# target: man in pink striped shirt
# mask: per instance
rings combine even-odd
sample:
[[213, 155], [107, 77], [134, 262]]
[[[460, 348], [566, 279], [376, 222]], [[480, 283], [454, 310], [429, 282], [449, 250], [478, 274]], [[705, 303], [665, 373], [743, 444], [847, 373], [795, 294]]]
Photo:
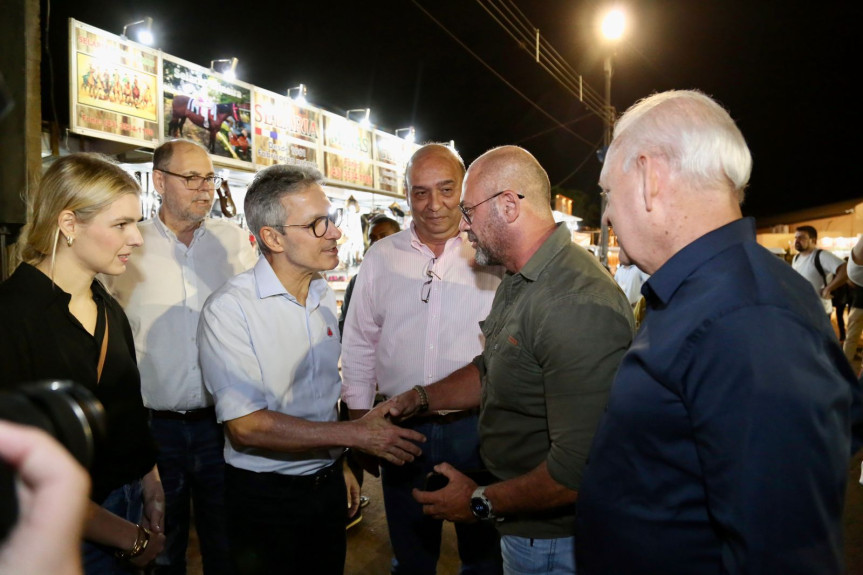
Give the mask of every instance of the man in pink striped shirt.
[[[409, 228], [377, 242], [365, 255], [355, 286], [342, 337], [343, 397], [355, 419], [373, 407], [376, 391], [390, 398], [416, 386], [429, 385], [468, 363], [484, 349], [479, 323], [487, 316], [504, 268], [477, 266], [471, 245], [458, 231], [462, 215], [458, 207], [465, 169], [462, 159], [450, 148], [441, 144], [429, 144], [418, 149], [406, 167], [406, 193], [413, 220]], [[423, 488], [425, 477], [436, 464], [447, 461], [465, 472], [481, 468], [476, 410], [434, 414], [404, 423], [427, 436], [421, 457], [401, 467], [382, 463], [382, 484], [391, 541], [394, 551], [392, 574], [434, 574], [439, 556], [442, 522], [423, 515], [421, 506], [411, 497], [412, 488]], [[465, 571], [481, 574], [501, 573], [499, 542], [494, 527], [485, 523], [456, 525], [460, 557]]]

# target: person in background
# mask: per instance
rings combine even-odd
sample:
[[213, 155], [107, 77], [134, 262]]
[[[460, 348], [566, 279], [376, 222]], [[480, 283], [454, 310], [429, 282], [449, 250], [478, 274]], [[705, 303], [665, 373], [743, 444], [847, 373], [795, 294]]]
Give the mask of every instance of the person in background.
[[[83, 574], [80, 550], [84, 522], [91, 483], [85, 469], [51, 436], [37, 428], [0, 421], [0, 459], [8, 472], [14, 471], [18, 478], [19, 504], [18, 520], [5, 540], [0, 542], [0, 573], [12, 575], [79, 575]], [[2, 497], [11, 497], [16, 495], [3, 492]]]
[[[398, 222], [385, 216], [378, 216], [370, 221], [368, 230], [369, 244], [369, 248], [379, 240], [402, 230]], [[340, 334], [344, 334], [344, 324], [346, 319], [350, 301], [358, 274], [355, 274], [350, 280], [346, 288], [340, 314], [339, 323]]]
[[258, 172], [245, 196], [245, 215], [263, 253], [254, 268], [232, 278], [208, 298], [201, 313], [198, 335], [204, 382], [213, 397], [218, 420], [225, 424], [226, 500], [230, 551], [241, 573], [267, 575], [286, 572], [322, 575], [342, 574], [346, 555], [345, 517], [359, 511], [359, 486], [344, 462], [344, 447], [364, 450], [398, 464], [418, 456], [423, 435], [391, 424], [380, 409], [357, 421], [338, 422], [337, 403], [341, 386], [338, 363], [340, 352], [335, 295], [320, 272], [337, 267], [340, 211], [333, 209], [321, 186], [322, 176], [314, 167], [275, 165]]
[[460, 208], [463, 216], [460, 226], [474, 246], [478, 265], [502, 264], [508, 272], [497, 291], [489, 316], [481, 323], [485, 344], [481, 355], [436, 383], [405, 392], [389, 403], [392, 418], [420, 415], [438, 410], [479, 408], [478, 425], [482, 460], [495, 479], [490, 485], [480, 484], [445, 461], [433, 469], [447, 477], [448, 485], [437, 491], [414, 490], [413, 495], [430, 517], [460, 522], [494, 525], [501, 535], [503, 570], [506, 575], [537, 574], [562, 575], [575, 573], [574, 538], [576, 500], [579, 496], [581, 476], [597, 423], [603, 413], [614, 373], [634, 334], [633, 316], [629, 302], [597, 259], [572, 241], [569, 229], [562, 223], [556, 225], [550, 206], [550, 184], [547, 173], [530, 153], [516, 146], [503, 146], [482, 154], [468, 169]]
[[[373, 407], [377, 394], [391, 397], [417, 386], [427, 385], [465, 364], [482, 349], [481, 321], [486, 317], [503, 269], [474, 265], [474, 250], [459, 232], [460, 214], [458, 203], [464, 172], [463, 160], [449, 147], [437, 143], [424, 145], [413, 154], [405, 170], [406, 194], [413, 219], [410, 228], [379, 241], [364, 259], [345, 326], [342, 361], [344, 380], [342, 395], [352, 417], [360, 417]], [[411, 498], [412, 489], [423, 487], [427, 475], [439, 462], [448, 461], [462, 470], [481, 469], [476, 410], [467, 409], [445, 414], [430, 413], [405, 424], [430, 438], [422, 457], [405, 466], [381, 465], [383, 495], [393, 553], [392, 574], [434, 575], [440, 554], [442, 520], [424, 516], [420, 505]], [[491, 524], [456, 525], [459, 555], [464, 573], [495, 574], [500, 572], [499, 539]], [[373, 462], [371, 471], [377, 475], [378, 464]]]
[[147, 412], [142, 403], [140, 381], [131, 329], [124, 311], [96, 279], [97, 274], [117, 275], [123, 273], [142, 239], [136, 223], [141, 217], [138, 183], [120, 167], [100, 155], [78, 153], [59, 158], [48, 169], [28, 201], [28, 217], [17, 243], [22, 262], [0, 288], [0, 387], [45, 379], [68, 379], [87, 387], [104, 406], [107, 424], [107, 440], [98, 446], [91, 474], [93, 484], [84, 532], [84, 571], [89, 575], [132, 573], [149, 564], [164, 546], [163, 522], [164, 495], [155, 460], [156, 449], [147, 425]]
[[860, 361], [856, 358], [860, 336], [863, 331], [863, 286], [863, 249], [863, 236], [861, 236], [855, 244], [847, 261], [847, 273], [849, 281], [852, 285], [852, 296], [851, 309], [848, 321], [847, 335], [843, 349], [847, 358], [855, 369], [855, 373], [860, 373]]
[[835, 575], [842, 573], [842, 513], [850, 456], [862, 444], [861, 389], [841, 351], [825, 311], [810, 283], [756, 242], [754, 220], [742, 217], [740, 206], [753, 164], [747, 143], [726, 110], [699, 91], [669, 91], [636, 102], [618, 121], [599, 181], [609, 200], [604, 216], [632, 261], [651, 276], [644, 289], [649, 312], [618, 370], [605, 413], [594, 440], [578, 500], [578, 571], [580, 575], [639, 573], [701, 575], [721, 573]]
[[848, 277], [845, 262], [830, 252], [817, 248], [817, 231], [814, 227], [806, 225], [797, 228], [795, 234], [795, 248], [798, 253], [792, 258], [792, 267], [808, 281], [819, 295], [826, 314], [830, 316], [833, 310], [832, 299], [833, 291], [846, 283]]
[[153, 158], [153, 184], [163, 199], [157, 216], [138, 224], [145, 243], [122, 276], [106, 277], [106, 285], [122, 306], [131, 322], [140, 372], [144, 405], [150, 410], [150, 426], [158, 447], [157, 459], [166, 497], [166, 549], [156, 560], [154, 575], [185, 575], [191, 511], [194, 510], [196, 531], [200, 544], [204, 575], [228, 575], [234, 572], [227, 549], [224, 503], [224, 433], [216, 420], [212, 396], [206, 391], [198, 362], [197, 329], [200, 312], [207, 297], [231, 277], [252, 267], [258, 258], [246, 231], [227, 219], [208, 218], [221, 177], [216, 176], [209, 155], [201, 145], [185, 140], [171, 140], [156, 148]]

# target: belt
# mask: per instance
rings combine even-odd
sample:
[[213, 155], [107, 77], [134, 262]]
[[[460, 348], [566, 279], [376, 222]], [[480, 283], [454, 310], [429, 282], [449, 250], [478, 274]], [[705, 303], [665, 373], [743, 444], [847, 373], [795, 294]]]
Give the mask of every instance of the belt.
[[256, 472], [235, 467], [229, 464], [226, 467], [227, 471], [238, 477], [243, 477], [252, 481], [260, 488], [264, 488], [268, 485], [278, 486], [287, 484], [296, 486], [309, 488], [318, 487], [336, 476], [342, 477], [343, 456], [341, 456], [331, 464], [319, 470], [313, 474], [305, 475], [289, 475], [272, 472]]
[[453, 423], [460, 420], [477, 415], [479, 411], [478, 409], [472, 409], [468, 410], [462, 410], [443, 413], [437, 412], [429, 412], [402, 423], [403, 424], [412, 422], [417, 425], [426, 423], [445, 424]]
[[215, 408], [212, 406], [204, 408], [191, 410], [185, 412], [171, 411], [150, 410], [151, 417], [155, 419], [163, 419], [185, 421], [201, 421], [215, 419]]

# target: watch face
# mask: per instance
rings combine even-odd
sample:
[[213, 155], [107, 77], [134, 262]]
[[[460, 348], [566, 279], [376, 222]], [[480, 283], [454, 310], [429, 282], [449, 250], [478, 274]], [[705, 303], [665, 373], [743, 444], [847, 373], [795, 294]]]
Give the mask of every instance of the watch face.
[[486, 502], [482, 498], [476, 497], [472, 498], [470, 503], [472, 512], [477, 518], [484, 519], [488, 517], [489, 513], [489, 508]]

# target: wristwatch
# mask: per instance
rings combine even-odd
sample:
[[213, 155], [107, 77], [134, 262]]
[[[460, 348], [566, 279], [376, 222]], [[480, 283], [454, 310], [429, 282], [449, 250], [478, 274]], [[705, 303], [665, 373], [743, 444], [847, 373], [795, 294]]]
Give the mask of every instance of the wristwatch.
[[484, 521], [496, 519], [491, 501], [484, 494], [486, 486], [481, 486], [476, 488], [471, 497], [470, 502], [470, 507], [473, 514], [479, 520]]

